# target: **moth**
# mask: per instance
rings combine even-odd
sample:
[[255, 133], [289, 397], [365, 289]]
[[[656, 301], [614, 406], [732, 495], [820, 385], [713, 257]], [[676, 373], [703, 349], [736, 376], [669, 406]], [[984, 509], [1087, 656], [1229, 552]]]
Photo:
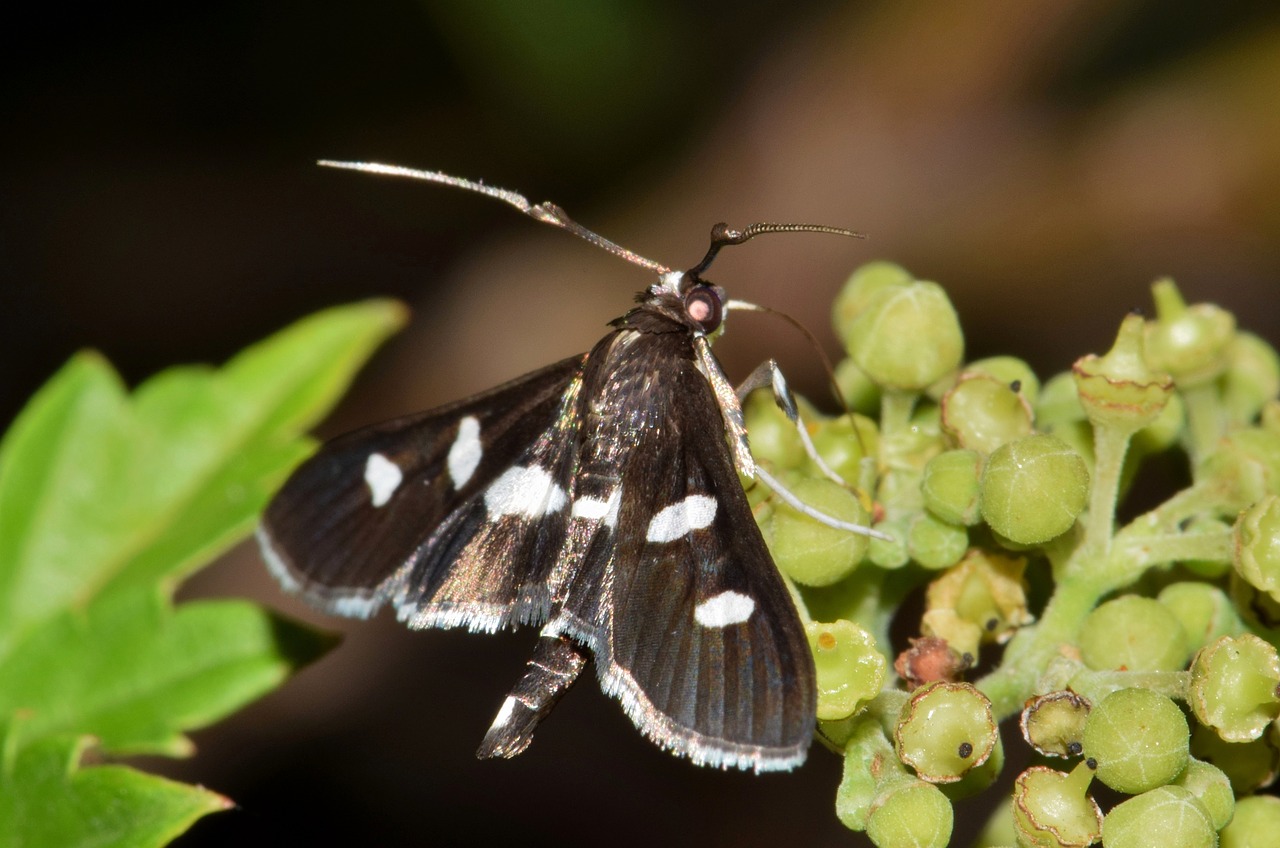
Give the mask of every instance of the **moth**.
[[[534, 729], [593, 659], [601, 686], [651, 741], [697, 764], [757, 771], [788, 770], [803, 762], [815, 729], [816, 691], [814, 664], [796, 608], [756, 525], [738, 475], [780, 487], [751, 457], [739, 398], [768, 384], [794, 421], [796, 410], [777, 366], [767, 362], [735, 392], [710, 348], [731, 310], [757, 308], [728, 297], [702, 276], [720, 249], [764, 233], [796, 230], [856, 235], [840, 228], [799, 224], [758, 224], [740, 232], [718, 224], [704, 260], [683, 273], [643, 258], [580, 226], [552, 203], [531, 204], [519, 194], [439, 173], [368, 163], [320, 163], [332, 166], [422, 179], [493, 196], [544, 222], [567, 230], [659, 275], [594, 348], [458, 402], [356, 431], [328, 443], [295, 471], [265, 511], [258, 533], [264, 558], [285, 589], [332, 614], [367, 618], [388, 603], [409, 628], [463, 627], [484, 633], [529, 624], [542, 628], [527, 670], [502, 704], [477, 753], [481, 757], [514, 757], [530, 744]], [[836, 521], [853, 532], [875, 532]]]

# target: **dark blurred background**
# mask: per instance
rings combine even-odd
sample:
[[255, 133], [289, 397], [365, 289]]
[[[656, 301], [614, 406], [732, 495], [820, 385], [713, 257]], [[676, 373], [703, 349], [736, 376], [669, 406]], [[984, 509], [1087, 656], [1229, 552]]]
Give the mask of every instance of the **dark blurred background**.
[[[373, 0], [363, 3], [306, 2], [67, 6], [30, 4], [0, 30], [0, 424], [78, 347], [101, 348], [133, 384], [170, 363], [223, 360], [245, 344], [319, 307], [375, 295], [398, 295], [415, 307], [415, 322], [373, 362], [323, 434], [445, 401], [590, 346], [648, 279], [645, 273], [493, 202], [441, 188], [315, 168], [317, 157], [378, 160], [448, 171], [557, 201], [582, 223], [658, 262], [686, 268], [701, 258], [711, 223], [801, 219], [867, 231], [868, 242], [779, 236], [725, 253], [711, 275], [735, 296], [788, 309], [835, 350], [826, 308], [849, 270], [869, 258], [891, 258], [950, 289], [974, 355], [1021, 354], [1046, 378], [1085, 352], [1105, 350], [1124, 311], [1149, 304], [1147, 286], [1157, 275], [1174, 275], [1190, 300], [1215, 299], [1272, 342], [1280, 340], [1280, 6], [1266, 0], [1083, 0], [1055, 2], [638, 2]], [[857, 844], [831, 814], [840, 763], [818, 748], [798, 774], [761, 777], [698, 770], [651, 747], [590, 681], [572, 692], [518, 761], [478, 764], [471, 755], [532, 646], [533, 634], [409, 633], [382, 619], [353, 627], [312, 615], [279, 595], [247, 545], [193, 581], [183, 595], [247, 595], [350, 635], [335, 653], [250, 709], [197, 735], [193, 760], [149, 765], [229, 794], [241, 807], [199, 824], [180, 845], [552, 843]], [[821, 392], [818, 358], [780, 323], [740, 315], [717, 348], [733, 377], [776, 355], [806, 394]]]

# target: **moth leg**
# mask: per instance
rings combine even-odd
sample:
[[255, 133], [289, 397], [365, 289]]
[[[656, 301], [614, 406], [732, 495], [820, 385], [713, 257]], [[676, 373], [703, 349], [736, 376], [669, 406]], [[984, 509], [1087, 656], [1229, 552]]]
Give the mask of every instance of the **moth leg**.
[[775, 360], [771, 359], [762, 363], [737, 387], [736, 391], [740, 404], [754, 390], [767, 387], [772, 390], [775, 403], [784, 413], [795, 427], [807, 454], [815, 463], [825, 476], [842, 486], [849, 487], [848, 483], [824, 461], [817, 451], [800, 416], [800, 412], [784, 376]]
[[505, 700], [477, 751], [477, 758], [513, 757], [524, 751], [530, 744], [536, 727], [575, 682], [586, 663], [586, 657], [582, 650], [563, 635], [544, 636], [539, 639], [524, 675]]
[[[782, 410], [795, 427], [807, 454], [828, 478], [845, 487], [850, 487], [819, 455], [801, 418], [797, 404], [776, 361], [771, 359], [761, 364], [735, 390], [740, 403], [754, 390], [767, 387], [771, 389], [777, 406]], [[755, 470], [757, 476], [786, 503], [798, 511], [826, 525], [839, 529], [892, 542], [892, 537], [871, 528], [836, 519], [804, 503], [757, 463]]]

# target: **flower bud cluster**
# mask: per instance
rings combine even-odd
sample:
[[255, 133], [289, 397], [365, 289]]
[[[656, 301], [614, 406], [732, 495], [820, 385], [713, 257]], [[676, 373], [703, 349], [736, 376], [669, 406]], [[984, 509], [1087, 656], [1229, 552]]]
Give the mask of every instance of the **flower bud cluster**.
[[[1077, 358], [1071, 368], [1042, 382], [1026, 363], [1010, 355], [967, 361], [959, 319], [944, 290], [896, 265], [877, 261], [854, 272], [836, 300], [832, 318], [846, 354], [833, 373], [849, 412], [827, 416], [800, 400], [803, 436], [765, 391], [748, 398], [745, 409], [754, 455], [809, 507], [801, 512], [756, 487], [748, 494], [778, 566], [795, 588], [818, 673], [820, 738], [846, 758], [836, 813], [879, 845], [946, 845], [953, 825], [950, 802], [990, 787], [1005, 763], [998, 723], [1019, 711], [1024, 742], [1060, 768], [1034, 764], [1018, 775], [996, 842], [1026, 846], [1149, 845], [1155, 832], [1161, 845], [1247, 844], [1280, 832], [1280, 809], [1246, 796], [1275, 781], [1280, 765], [1280, 357], [1268, 342], [1237, 329], [1234, 317], [1216, 305], [1188, 305], [1169, 279], [1154, 284], [1155, 317], [1124, 316], [1110, 350]], [[1190, 474], [1190, 485], [1142, 511], [1119, 509], [1147, 459], [1176, 451]], [[830, 527], [811, 513], [874, 527], [884, 537], [868, 539]], [[1120, 797], [1105, 813], [1090, 793], [1095, 780]]]

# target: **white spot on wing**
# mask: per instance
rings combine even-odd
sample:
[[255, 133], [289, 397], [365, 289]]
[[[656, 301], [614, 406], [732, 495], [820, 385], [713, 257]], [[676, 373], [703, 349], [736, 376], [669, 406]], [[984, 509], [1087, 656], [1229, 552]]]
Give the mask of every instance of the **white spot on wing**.
[[368, 458], [365, 467], [364, 478], [371, 492], [371, 502], [374, 507], [381, 507], [386, 504], [403, 480], [403, 474], [400, 468], [381, 453], [373, 453]]
[[616, 526], [620, 506], [621, 490], [617, 487], [606, 500], [590, 497], [581, 497], [574, 501], [572, 508], [571, 515], [575, 517], [598, 521], [602, 519], [607, 527], [612, 528]]
[[696, 622], [704, 627], [721, 628], [742, 623], [748, 620], [754, 611], [755, 603], [753, 599], [746, 595], [731, 590], [723, 592], [704, 601], [695, 608], [694, 615]]
[[664, 543], [673, 541], [696, 529], [708, 527], [715, 518], [717, 507], [716, 501], [711, 495], [689, 495], [684, 500], [666, 507], [659, 511], [651, 520], [648, 527], [646, 537], [648, 541]]
[[534, 518], [560, 510], [567, 503], [567, 496], [564, 490], [558, 486], [548, 472], [540, 468], [516, 466], [507, 470], [492, 483], [484, 495], [485, 504], [490, 516], [517, 515]]
[[491, 730], [498, 729], [506, 725], [509, 721], [513, 713], [516, 702], [516, 699], [512, 696], [508, 696], [503, 703], [491, 726]]
[[457, 435], [449, 451], [447, 459], [447, 468], [455, 490], [460, 490], [470, 479], [482, 458], [483, 450], [480, 438], [480, 423], [474, 416], [466, 416], [459, 421]]

